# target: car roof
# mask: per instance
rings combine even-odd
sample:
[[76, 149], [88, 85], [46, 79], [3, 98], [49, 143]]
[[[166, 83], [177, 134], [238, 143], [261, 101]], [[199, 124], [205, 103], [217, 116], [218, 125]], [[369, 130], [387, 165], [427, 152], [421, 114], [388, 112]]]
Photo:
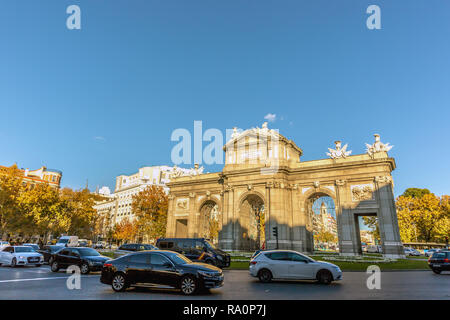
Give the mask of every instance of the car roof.
[[290, 252], [294, 253], [303, 254], [301, 253], [293, 250], [285, 249], [287, 250], [279, 249], [275, 249], [271, 250], [262, 250], [259, 252], [264, 253], [268, 253], [285, 252]]
[[156, 241], [165, 241], [182, 240], [208, 240], [205, 238], [161, 238]]
[[178, 254], [178, 253], [173, 251], [167, 250], [142, 250], [144, 251], [135, 252], [134, 254], [151, 253], [163, 253]]

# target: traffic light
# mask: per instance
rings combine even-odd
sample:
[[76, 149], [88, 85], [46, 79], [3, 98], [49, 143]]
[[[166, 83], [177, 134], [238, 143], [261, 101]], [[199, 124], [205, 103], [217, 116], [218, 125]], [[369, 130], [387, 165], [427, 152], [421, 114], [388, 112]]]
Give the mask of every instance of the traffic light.
[[278, 238], [278, 227], [276, 226], [277, 227], [273, 227], [273, 236], [277, 238]]
[[278, 240], [278, 227], [276, 226], [274, 227], [273, 228], [273, 235], [276, 239], [276, 249], [280, 248], [279, 247]]

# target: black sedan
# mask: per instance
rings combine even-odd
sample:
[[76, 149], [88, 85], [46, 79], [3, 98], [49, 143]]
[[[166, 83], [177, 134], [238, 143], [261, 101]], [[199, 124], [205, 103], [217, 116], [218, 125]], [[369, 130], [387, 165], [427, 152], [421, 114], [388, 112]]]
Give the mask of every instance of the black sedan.
[[44, 262], [47, 263], [51, 265], [51, 256], [64, 247], [53, 245], [46, 245], [41, 249], [37, 250], [38, 253], [42, 254], [44, 258]]
[[100, 281], [105, 284], [111, 285], [113, 290], [117, 292], [124, 291], [131, 286], [147, 286], [145, 287], [160, 286], [169, 287], [179, 289], [186, 295], [194, 294], [198, 292], [202, 289], [208, 289], [222, 287], [224, 278], [222, 270], [214, 266], [202, 263], [195, 263], [177, 252], [158, 250], [152, 250], [127, 255], [114, 260], [108, 261], [103, 267]]
[[441, 251], [433, 253], [433, 255], [429, 258], [428, 262], [429, 266], [432, 270], [434, 273], [439, 274], [443, 271], [450, 271], [450, 251], [446, 250], [441, 250]]
[[79, 266], [82, 274], [87, 274], [91, 271], [98, 271], [102, 270], [103, 264], [107, 261], [111, 259], [101, 255], [95, 250], [91, 248], [85, 247], [65, 247], [51, 256], [52, 261], [51, 266], [51, 270], [54, 272], [58, 272], [60, 268], [61, 270], [73, 265]]

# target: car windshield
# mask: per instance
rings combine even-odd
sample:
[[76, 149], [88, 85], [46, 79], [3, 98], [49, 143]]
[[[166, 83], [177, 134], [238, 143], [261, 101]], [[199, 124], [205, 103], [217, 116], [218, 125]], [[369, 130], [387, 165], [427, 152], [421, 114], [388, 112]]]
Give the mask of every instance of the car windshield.
[[69, 239], [60, 239], [59, 238], [58, 243], [68, 243]]
[[146, 251], [147, 250], [152, 250], [157, 249], [153, 246], [148, 244], [147, 245], [143, 245]]
[[23, 247], [16, 247], [15, 250], [16, 253], [30, 252], [34, 252], [34, 251], [31, 247], [27, 247], [25, 246]]
[[176, 264], [180, 265], [192, 263], [192, 261], [186, 257], [180, 254], [176, 253], [167, 253], [167, 256]]
[[91, 248], [77, 248], [80, 254], [80, 256], [99, 256], [100, 254], [95, 250]]

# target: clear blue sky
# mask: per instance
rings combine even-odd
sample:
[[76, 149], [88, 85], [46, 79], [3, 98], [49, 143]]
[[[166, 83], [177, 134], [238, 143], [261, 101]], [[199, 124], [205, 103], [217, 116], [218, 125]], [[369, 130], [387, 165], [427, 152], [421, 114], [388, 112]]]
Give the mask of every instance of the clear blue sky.
[[[43, 165], [64, 171], [62, 185], [81, 189], [89, 178], [90, 189], [104, 185], [113, 186], [117, 175], [135, 173], [140, 166], [166, 164], [171, 165], [170, 152], [175, 143], [170, 141], [171, 132], [178, 127], [192, 130], [194, 120], [202, 120], [205, 128], [246, 128], [261, 125], [267, 113], [277, 114], [277, 120], [269, 125], [296, 142], [304, 151], [303, 160], [326, 158], [325, 151], [339, 138], [356, 154], [365, 152], [364, 142], [373, 142], [373, 133], [379, 133], [383, 142], [389, 142], [395, 146], [390, 153], [396, 160], [398, 168], [393, 172], [396, 196], [409, 187], [425, 187], [437, 194], [449, 194], [450, 169], [449, 125], [450, 113], [450, 2], [426, 0], [404, 1], [357, 0], [351, 1], [186, 0], [154, 1], [70, 0], [2, 1], [0, 9], [0, 164], [10, 165], [16, 162], [20, 167], [37, 168]], [[366, 8], [371, 4], [380, 5], [382, 15], [382, 30], [371, 31], [366, 28]], [[80, 5], [82, 12], [82, 30], [66, 29], [66, 7], [72, 4]], [[211, 166], [206, 171], [220, 170], [222, 166]]]

